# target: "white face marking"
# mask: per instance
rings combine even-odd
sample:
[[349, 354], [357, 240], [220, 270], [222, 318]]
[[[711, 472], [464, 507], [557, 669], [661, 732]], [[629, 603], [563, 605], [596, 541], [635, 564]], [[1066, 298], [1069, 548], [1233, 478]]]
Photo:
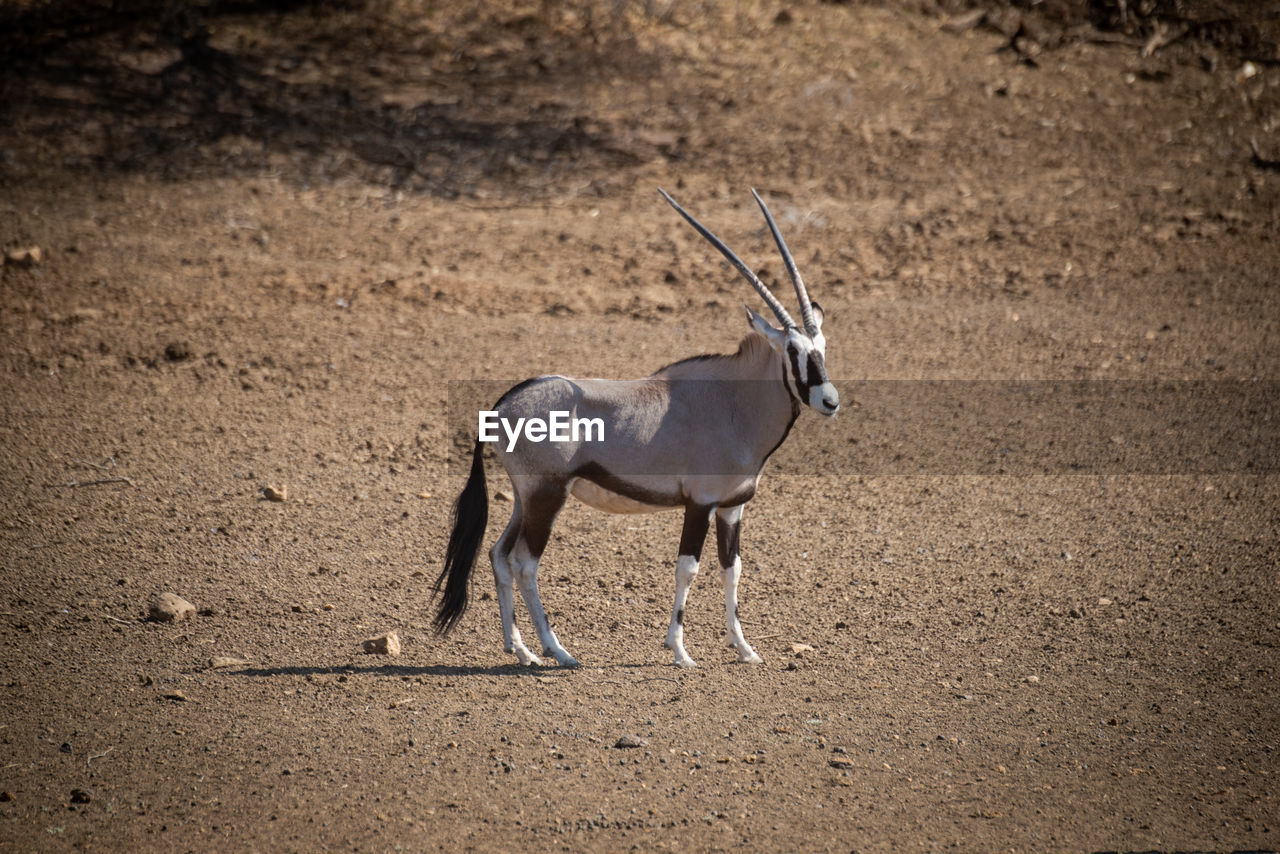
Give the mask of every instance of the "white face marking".
[[839, 394], [835, 387], [825, 375], [824, 354], [825, 340], [819, 331], [816, 341], [797, 329], [788, 330], [784, 353], [788, 381], [794, 394], [809, 406], [825, 416], [835, 415], [839, 408]]
[[839, 395], [834, 385], [830, 381], [809, 388], [809, 406], [826, 416], [832, 416], [839, 410]]

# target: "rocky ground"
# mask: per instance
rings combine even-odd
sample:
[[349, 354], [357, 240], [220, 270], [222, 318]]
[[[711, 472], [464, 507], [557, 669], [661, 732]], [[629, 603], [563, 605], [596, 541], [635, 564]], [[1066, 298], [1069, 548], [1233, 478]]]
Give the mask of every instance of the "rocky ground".
[[[1212, 19], [1135, 4], [1124, 20], [1048, 2], [1035, 11], [924, 3], [663, 3], [641, 6], [374, 3], [221, 8], [15, 48], [0, 76], [0, 239], [8, 256], [0, 282], [0, 744], [0, 846], [8, 849], [563, 850], [1277, 849], [1278, 644], [1276, 399], [1280, 245], [1280, 70], [1266, 5], [1224, 5]], [[685, 638], [699, 669], [676, 670], [663, 647], [680, 515], [610, 517], [574, 504], [563, 514], [541, 568], [543, 600], [580, 669], [521, 668], [504, 652], [486, 567], [477, 572], [470, 613], [452, 636], [433, 636], [429, 601], [462, 475], [449, 400], [459, 381], [512, 382], [537, 373], [638, 377], [678, 357], [735, 348], [749, 290], [656, 195], [661, 185], [718, 231], [783, 294], [788, 288], [747, 187], [768, 198], [827, 317], [828, 363], [848, 405], [833, 426], [807, 413], [745, 515], [741, 615], [764, 665], [739, 665], [725, 646], [719, 574], [708, 560], [690, 599]], [[1125, 458], [1011, 467], [930, 463], [980, 434], [955, 431], [952, 411], [872, 405], [885, 381], [983, 381], [1192, 382], [1194, 388], [1249, 390], [1231, 457]], [[173, 622], [146, 618], [159, 592], [177, 593], [196, 612]], [[361, 642], [394, 630], [399, 656], [363, 653]], [[490, 539], [510, 507], [494, 497]], [[1158, 420], [1159, 434], [1200, 436]]]

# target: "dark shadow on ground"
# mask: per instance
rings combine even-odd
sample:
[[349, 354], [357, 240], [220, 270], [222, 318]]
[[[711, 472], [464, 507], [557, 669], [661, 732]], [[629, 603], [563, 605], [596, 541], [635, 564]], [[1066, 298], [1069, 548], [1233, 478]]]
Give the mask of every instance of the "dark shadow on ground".
[[0, 66], [0, 184], [46, 176], [144, 172], [171, 179], [265, 173], [306, 184], [349, 177], [441, 197], [510, 195], [573, 182], [574, 172], [624, 169], [662, 153], [634, 136], [626, 120], [600, 121], [577, 92], [590, 76], [651, 73], [657, 60], [642, 55], [627, 37], [559, 26], [535, 13], [502, 10], [498, 4], [469, 3], [474, 15], [411, 15], [405, 6], [356, 2], [344, 4], [270, 1], [219, 4], [148, 19], [136, 16], [84, 34], [63, 26], [41, 51], [11, 50]]
[[[504, 676], [510, 677], [535, 676], [565, 678], [578, 674], [604, 670], [646, 670], [653, 666], [648, 664], [620, 664], [571, 668], [562, 668], [554, 665], [526, 666], [514, 662], [491, 666], [379, 664], [358, 665], [348, 664], [313, 665], [286, 665], [221, 671], [227, 675], [271, 678], [284, 676], [353, 675], [392, 677], [431, 676], [443, 677]], [[680, 681], [673, 677], [650, 677], [675, 682]]]

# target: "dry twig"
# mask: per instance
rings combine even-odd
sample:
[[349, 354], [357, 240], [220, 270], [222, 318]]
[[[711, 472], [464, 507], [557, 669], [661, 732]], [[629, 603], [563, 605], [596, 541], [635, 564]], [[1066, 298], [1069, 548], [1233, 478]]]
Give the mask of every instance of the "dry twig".
[[134, 484], [131, 478], [125, 477], [112, 477], [85, 481], [71, 481], [60, 483], [50, 483], [45, 485], [55, 488], [76, 488], [121, 483], [133, 486]]
[[88, 756], [86, 760], [86, 767], [95, 759], [99, 759], [104, 757], [110, 753], [115, 749], [115, 746], [111, 746], [101, 753]]

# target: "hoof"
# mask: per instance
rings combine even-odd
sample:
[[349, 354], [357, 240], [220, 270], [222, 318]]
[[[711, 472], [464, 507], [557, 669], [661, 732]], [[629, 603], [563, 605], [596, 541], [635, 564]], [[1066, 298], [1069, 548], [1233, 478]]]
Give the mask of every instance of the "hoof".
[[540, 658], [533, 654], [529, 650], [522, 648], [517, 648], [515, 652], [521, 665], [526, 666], [539, 666], [543, 663]]

